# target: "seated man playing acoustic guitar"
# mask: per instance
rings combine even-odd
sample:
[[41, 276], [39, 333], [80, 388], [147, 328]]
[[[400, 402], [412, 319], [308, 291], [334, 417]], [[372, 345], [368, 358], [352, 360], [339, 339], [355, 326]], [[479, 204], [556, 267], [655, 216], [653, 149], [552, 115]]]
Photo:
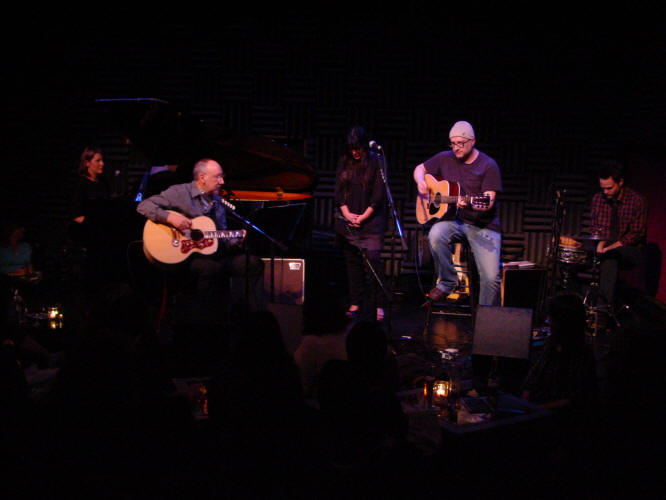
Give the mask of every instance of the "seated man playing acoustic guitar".
[[[428, 293], [433, 301], [440, 301], [456, 290], [458, 281], [452, 258], [451, 244], [464, 238], [469, 242], [480, 278], [479, 305], [500, 305], [500, 294], [501, 276], [500, 272], [501, 230], [496, 196], [502, 189], [501, 175], [495, 160], [475, 148], [475, 136], [473, 128], [468, 122], [460, 121], [454, 124], [449, 134], [451, 150], [438, 153], [415, 168], [413, 176], [418, 188], [417, 209], [417, 218], [422, 224], [433, 218], [442, 218], [430, 228], [429, 241], [438, 278], [437, 286]], [[436, 178], [444, 179], [439, 183]], [[453, 199], [447, 200], [446, 195]]]
[[[224, 182], [223, 171], [218, 162], [208, 158], [197, 161], [193, 169], [193, 181], [186, 183], [173, 185], [163, 191], [144, 200], [138, 204], [137, 211], [148, 219], [156, 223], [170, 226], [183, 233], [193, 228], [193, 219], [204, 215], [213, 220], [217, 230], [225, 230], [227, 226], [225, 205], [218, 192]], [[223, 293], [229, 276], [245, 276], [246, 267], [249, 279], [248, 309], [257, 309], [261, 300], [260, 295], [259, 281], [263, 275], [263, 260], [250, 255], [246, 265], [246, 255], [238, 254], [230, 257], [228, 253], [229, 246], [221, 243], [216, 252], [210, 255], [194, 251], [187, 258], [185, 262], [197, 280], [196, 293], [202, 309], [207, 310], [203, 303], [208, 303], [214, 310], [221, 306], [221, 302], [215, 302]]]

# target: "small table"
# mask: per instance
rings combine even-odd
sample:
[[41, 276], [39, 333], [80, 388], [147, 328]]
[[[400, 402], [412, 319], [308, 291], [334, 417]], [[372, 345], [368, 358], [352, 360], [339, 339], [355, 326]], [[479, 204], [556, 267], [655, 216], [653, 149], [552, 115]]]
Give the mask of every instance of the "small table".
[[[479, 414], [467, 414], [471, 415], [479, 415], [479, 421], [471, 423], [459, 423], [451, 421], [451, 411], [444, 408], [438, 409], [435, 402], [431, 407], [423, 403], [423, 389], [414, 389], [406, 391], [399, 392], [398, 397], [401, 401], [403, 409], [406, 413], [428, 412], [437, 414], [439, 424], [444, 433], [457, 436], [466, 435], [485, 430], [498, 428], [541, 419], [552, 415], [549, 410], [533, 404], [521, 398], [508, 393], [498, 393], [496, 403], [493, 413], [489, 413], [487, 417], [481, 418]], [[464, 410], [459, 408], [459, 412]]]
[[503, 427], [540, 419], [551, 415], [550, 411], [511, 394], [499, 393], [496, 399], [497, 402], [495, 410], [488, 418], [484, 418], [477, 422], [460, 424], [453, 422], [446, 418], [446, 415], [439, 419], [440, 425], [445, 431], [457, 435], [463, 435], [489, 429]]

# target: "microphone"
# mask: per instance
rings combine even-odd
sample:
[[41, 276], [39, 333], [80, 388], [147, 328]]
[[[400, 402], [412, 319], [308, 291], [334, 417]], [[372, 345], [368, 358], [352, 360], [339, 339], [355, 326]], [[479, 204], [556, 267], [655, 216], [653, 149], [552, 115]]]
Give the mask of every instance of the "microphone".
[[236, 209], [235, 205], [234, 205], [223, 198], [220, 197], [219, 201], [220, 203], [228, 208], [233, 211]]
[[375, 150], [380, 151], [383, 149], [381, 145], [379, 145], [376, 141], [372, 140], [369, 143], [369, 145], [370, 149], [374, 149]]
[[223, 206], [233, 211], [236, 209], [235, 205], [234, 205], [220, 196], [219, 194], [215, 194], [213, 200], [213, 204], [218, 203]]

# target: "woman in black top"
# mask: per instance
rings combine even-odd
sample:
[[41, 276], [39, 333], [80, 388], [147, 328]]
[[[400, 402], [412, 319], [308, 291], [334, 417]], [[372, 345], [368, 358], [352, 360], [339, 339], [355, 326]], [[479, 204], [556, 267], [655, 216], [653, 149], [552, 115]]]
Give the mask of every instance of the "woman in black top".
[[78, 173], [79, 174], [72, 197], [71, 204], [72, 220], [79, 224], [83, 224], [85, 220], [87, 208], [86, 204], [91, 200], [101, 200], [110, 198], [110, 191], [109, 186], [103, 174], [104, 164], [102, 151], [98, 148], [86, 147], [83, 151], [81, 155]]
[[[335, 221], [336, 239], [342, 248], [345, 258], [349, 284], [350, 306], [347, 312], [349, 318], [357, 318], [363, 313], [376, 314], [376, 319], [381, 321], [384, 316], [384, 296], [377, 279], [384, 280], [383, 264], [380, 255], [387, 223], [385, 205], [385, 187], [383, 183], [380, 159], [375, 153], [369, 150], [367, 137], [363, 128], [359, 126], [353, 126], [348, 133], [345, 149], [339, 160], [336, 173], [335, 198], [337, 212]], [[366, 265], [363, 252], [369, 261], [371, 268]]]
[[71, 221], [68, 227], [68, 233], [70, 240], [85, 247], [87, 252], [87, 274], [90, 286], [96, 286], [108, 274], [113, 262], [105, 228], [100, 226], [100, 219], [104, 214], [102, 206], [94, 203], [111, 199], [111, 193], [109, 185], [104, 174], [103, 152], [99, 148], [86, 147], [81, 154], [77, 178], [72, 191], [70, 203], [70, 211]]

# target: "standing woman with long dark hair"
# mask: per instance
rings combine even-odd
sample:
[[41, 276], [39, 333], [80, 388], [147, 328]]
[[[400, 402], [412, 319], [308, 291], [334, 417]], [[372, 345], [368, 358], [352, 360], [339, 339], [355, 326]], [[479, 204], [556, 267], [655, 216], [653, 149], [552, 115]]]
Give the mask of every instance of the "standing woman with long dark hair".
[[72, 188], [70, 202], [70, 211], [71, 221], [68, 227], [68, 235], [72, 241], [85, 247], [87, 256], [86, 271], [88, 286], [95, 288], [108, 275], [111, 264], [106, 228], [98, 226], [92, 206], [94, 203], [110, 199], [111, 195], [110, 187], [104, 174], [104, 162], [102, 149], [94, 147], [85, 147], [81, 153], [76, 180]]
[[[354, 126], [348, 132], [344, 151], [339, 160], [336, 173], [335, 196], [336, 208], [339, 212], [335, 220], [336, 239], [343, 251], [347, 269], [350, 305], [346, 315], [351, 319], [374, 317], [379, 321], [383, 320], [385, 297], [377, 278], [384, 282], [383, 264], [380, 255], [387, 226], [386, 209], [386, 193], [382, 178], [380, 158], [370, 149], [365, 130], [360, 126]], [[372, 269], [365, 263], [364, 254], [367, 258]]]

